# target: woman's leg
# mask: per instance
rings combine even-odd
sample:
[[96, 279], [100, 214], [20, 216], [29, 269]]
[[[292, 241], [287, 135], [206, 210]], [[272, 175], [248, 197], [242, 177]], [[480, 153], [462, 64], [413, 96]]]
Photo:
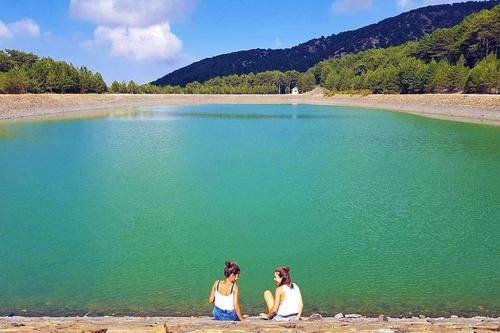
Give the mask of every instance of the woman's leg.
[[268, 313], [273, 308], [274, 304], [274, 298], [272, 293], [268, 290], [267, 289], [264, 293], [264, 299], [267, 307]]

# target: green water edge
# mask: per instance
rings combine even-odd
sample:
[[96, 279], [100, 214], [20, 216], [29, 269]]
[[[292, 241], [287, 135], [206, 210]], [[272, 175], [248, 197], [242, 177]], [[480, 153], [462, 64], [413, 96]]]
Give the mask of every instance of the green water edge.
[[[221, 264], [228, 256], [242, 265], [241, 300], [244, 312], [262, 312], [261, 291], [273, 287], [269, 274], [276, 265], [289, 264], [305, 298], [305, 312], [404, 315], [499, 315], [498, 225], [500, 180], [498, 176], [500, 137], [498, 128], [437, 120], [404, 114], [335, 107], [297, 106], [257, 106], [266, 110], [256, 112], [251, 105], [238, 112], [236, 105], [168, 107], [166, 114], [144, 107], [138, 115], [116, 119], [6, 125], [10, 134], [4, 142], [13, 147], [0, 146], [0, 157], [12, 156], [10, 163], [2, 163], [0, 199], [5, 204], [28, 200], [31, 213], [23, 210], [26, 205], [9, 206], [0, 216], [7, 224], [0, 251], [9, 266], [15, 263], [29, 264], [36, 279], [27, 277], [28, 268], [9, 268], [0, 274], [0, 314], [43, 315], [110, 315], [190, 315], [211, 313], [206, 298], [211, 281], [220, 277]], [[254, 262], [272, 252], [272, 233], [279, 233], [284, 226], [292, 226], [297, 234], [289, 236], [293, 248], [261, 263]], [[229, 220], [233, 230], [243, 230], [238, 240], [212, 241], [195, 251], [189, 247], [205, 242], [213, 227], [225, 227]], [[84, 229], [85, 234], [72, 238], [86, 221], [109, 222], [105, 230]], [[48, 235], [35, 234], [31, 228], [43, 230], [25, 221], [44, 221]], [[67, 195], [82, 187], [89, 193], [98, 193], [100, 198], [88, 198], [84, 193], [72, 198]], [[185, 287], [177, 278], [194, 274], [201, 276]], [[82, 149], [75, 161], [56, 162], [62, 157], [74, 157], [75, 147]], [[13, 247], [28, 252], [17, 256], [8, 253]], [[131, 246], [139, 249], [136, 258], [126, 252]], [[39, 172], [18, 184], [13, 179]], [[76, 212], [59, 213], [68, 207], [82, 207]], [[95, 277], [91, 272], [106, 273], [104, 281]], [[20, 243], [8, 236], [26, 234]], [[55, 182], [63, 189], [41, 188]], [[64, 246], [70, 240], [77, 248], [70, 251]], [[168, 216], [167, 225], [157, 222], [160, 216]], [[165, 252], [140, 243], [150, 241]], [[178, 195], [164, 202], [161, 198], [169, 193]], [[153, 203], [144, 202], [144, 195], [153, 195]], [[413, 226], [411, 231], [401, 227], [402, 221]], [[185, 221], [177, 229], [172, 221]], [[200, 267], [182, 268], [186, 262]], [[167, 236], [173, 248], [163, 244]], [[188, 252], [171, 257], [170, 252]], [[210, 254], [214, 247], [223, 253]], [[60, 276], [58, 269], [70, 270]], [[53, 199], [36, 203], [42, 197]], [[138, 219], [150, 225], [137, 225]], [[106, 254], [118, 250], [119, 256]], [[91, 241], [91, 249], [82, 245]], [[146, 264], [139, 259], [150, 257]], [[204, 204], [202, 198], [212, 198]]]

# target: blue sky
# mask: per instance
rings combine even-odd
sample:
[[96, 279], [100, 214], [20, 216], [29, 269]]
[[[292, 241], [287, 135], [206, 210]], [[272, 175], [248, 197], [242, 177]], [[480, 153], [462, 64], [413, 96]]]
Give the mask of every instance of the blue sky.
[[434, 4], [458, 2], [441, 0], [229, 0], [6, 0], [0, 0], [0, 49], [14, 48], [70, 62], [77, 66], [85, 65], [92, 70], [100, 72], [108, 84], [114, 80], [133, 80], [139, 83], [149, 82], [173, 70], [203, 58], [238, 50], [256, 48], [279, 48], [290, 47], [313, 38], [358, 28], [417, 7]]

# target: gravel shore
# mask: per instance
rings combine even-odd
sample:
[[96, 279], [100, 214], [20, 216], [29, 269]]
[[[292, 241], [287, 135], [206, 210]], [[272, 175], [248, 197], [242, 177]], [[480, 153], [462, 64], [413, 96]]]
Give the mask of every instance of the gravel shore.
[[347, 106], [377, 109], [408, 113], [435, 118], [466, 122], [500, 125], [500, 95], [435, 94], [415, 95], [336, 95], [328, 98], [318, 94], [288, 95], [157, 95], [87, 94], [83, 95], [75, 94], [59, 95], [55, 94], [0, 95], [0, 120], [6, 120], [52, 116], [77, 117], [95, 117], [112, 110], [126, 111], [138, 106], [171, 105], [204, 104], [301, 104]]
[[284, 323], [264, 321], [254, 317], [248, 318], [242, 322], [217, 322], [207, 317], [0, 317], [0, 332], [91, 332], [95, 333], [130, 332], [154, 332], [158, 333], [197, 332], [291, 332], [371, 332], [384, 333], [437, 332], [445, 333], [450, 332], [466, 332], [489, 333], [500, 331], [500, 318], [488, 318], [484, 317], [464, 318], [455, 317], [447, 318], [428, 318], [424, 317], [402, 318], [389, 318], [382, 316], [378, 318], [369, 318], [353, 316], [352, 318], [321, 318], [321, 316], [312, 316], [299, 321]]

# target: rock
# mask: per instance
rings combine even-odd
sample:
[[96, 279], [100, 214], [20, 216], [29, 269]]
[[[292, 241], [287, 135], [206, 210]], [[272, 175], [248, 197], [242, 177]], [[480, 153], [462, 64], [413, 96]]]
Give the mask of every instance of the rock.
[[425, 319], [427, 317], [423, 315], [419, 315], [420, 320], [421, 319]]
[[343, 313], [339, 313], [335, 315], [334, 318], [336, 319], [340, 319], [344, 318], [344, 317]]
[[308, 321], [318, 321], [323, 320], [323, 317], [320, 315], [322, 314], [314, 313], [313, 314], [312, 313], [310, 317], [309, 315]]
[[379, 314], [378, 321], [383, 322], [388, 322], [388, 318], [383, 314], [381, 314], [380, 316]]
[[451, 315], [450, 318], [453, 319], [458, 319], [458, 316], [456, 315]]
[[379, 329], [375, 331], [378, 333], [395, 333], [395, 331], [391, 329]]
[[347, 314], [346, 313], [345, 318], [356, 319], [362, 318], [362, 315], [358, 314]]

